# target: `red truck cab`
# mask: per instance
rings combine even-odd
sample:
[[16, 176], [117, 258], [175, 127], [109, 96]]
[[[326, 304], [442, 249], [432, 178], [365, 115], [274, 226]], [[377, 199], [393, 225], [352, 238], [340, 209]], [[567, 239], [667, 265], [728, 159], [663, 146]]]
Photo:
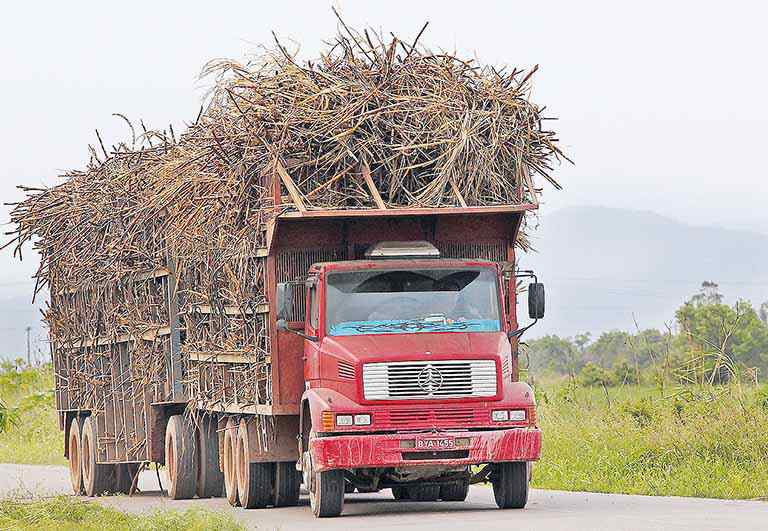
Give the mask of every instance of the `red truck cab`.
[[[515, 312], [517, 279], [499, 263], [484, 260], [441, 259], [436, 248], [426, 242], [385, 242], [370, 247], [364, 259], [313, 264], [306, 279], [306, 317], [304, 330], [292, 330], [305, 339], [303, 351], [305, 389], [301, 401], [300, 469], [316, 516], [340, 514], [345, 490], [375, 491], [391, 487], [395, 498], [421, 500], [464, 500], [471, 482], [491, 480], [496, 501], [500, 508], [523, 507], [527, 502], [530, 463], [540, 457], [541, 433], [537, 426], [534, 394], [526, 383], [517, 381], [516, 357], [512, 353], [519, 332]], [[543, 317], [543, 287], [535, 282], [528, 293], [531, 318]], [[278, 319], [293, 307], [291, 283], [282, 283], [277, 290]], [[281, 318], [277, 328], [291, 331]]]

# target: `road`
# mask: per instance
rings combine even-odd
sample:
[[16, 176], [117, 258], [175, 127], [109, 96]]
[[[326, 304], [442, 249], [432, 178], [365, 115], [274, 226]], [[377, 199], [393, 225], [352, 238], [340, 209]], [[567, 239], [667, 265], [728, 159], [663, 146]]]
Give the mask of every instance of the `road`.
[[[483, 486], [473, 486], [467, 502], [395, 502], [388, 491], [376, 494], [352, 494], [347, 497], [341, 518], [317, 520], [312, 517], [306, 496], [302, 496], [300, 507], [259, 510], [246, 510], [230, 507], [224, 499], [174, 501], [161, 497], [154, 472], [144, 472], [138, 484], [142, 492], [132, 497], [122, 496], [99, 498], [99, 502], [127, 512], [139, 512], [157, 509], [182, 509], [194, 506], [231, 513], [250, 528], [259, 529], [299, 530], [365, 527], [366, 531], [380, 529], [442, 531], [457, 529], [508, 530], [512, 528], [546, 530], [691, 530], [768, 529], [768, 503], [759, 501], [730, 501], [688, 498], [635, 496], [532, 490], [527, 509], [502, 511], [495, 508], [491, 489]], [[29, 494], [46, 495], [70, 493], [66, 467], [0, 464], [0, 497]]]

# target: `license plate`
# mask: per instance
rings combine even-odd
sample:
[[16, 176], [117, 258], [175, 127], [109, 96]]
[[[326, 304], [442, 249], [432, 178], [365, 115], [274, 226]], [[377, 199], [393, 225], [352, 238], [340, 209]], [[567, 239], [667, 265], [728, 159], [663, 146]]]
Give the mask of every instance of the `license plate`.
[[447, 450], [455, 448], [455, 442], [454, 438], [424, 438], [422, 439], [416, 439], [415, 444], [415, 448], [418, 450]]

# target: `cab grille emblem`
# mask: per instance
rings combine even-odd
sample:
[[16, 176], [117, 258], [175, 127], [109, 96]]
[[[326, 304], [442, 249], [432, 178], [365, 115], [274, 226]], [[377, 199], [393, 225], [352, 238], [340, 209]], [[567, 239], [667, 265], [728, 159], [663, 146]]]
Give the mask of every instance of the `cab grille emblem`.
[[429, 364], [420, 371], [417, 378], [417, 382], [420, 388], [430, 395], [440, 390], [443, 384], [443, 376], [439, 369]]

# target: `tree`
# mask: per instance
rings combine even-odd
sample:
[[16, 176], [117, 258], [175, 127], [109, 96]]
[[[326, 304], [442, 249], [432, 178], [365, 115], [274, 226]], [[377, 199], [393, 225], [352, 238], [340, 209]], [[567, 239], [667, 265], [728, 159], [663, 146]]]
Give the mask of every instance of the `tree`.
[[577, 368], [580, 366], [578, 352], [576, 347], [571, 341], [566, 338], [561, 338], [555, 335], [548, 335], [538, 339], [527, 342], [531, 353], [531, 362], [532, 366], [540, 368], [545, 368], [561, 374], [567, 374], [574, 378]]
[[760, 320], [765, 324], [768, 325], [768, 302], [763, 302], [760, 307], [758, 312]]
[[719, 286], [717, 283], [710, 281], [703, 281], [699, 293], [691, 297], [690, 302], [696, 306], [700, 306], [721, 304], [723, 301], [723, 295], [719, 293]]

